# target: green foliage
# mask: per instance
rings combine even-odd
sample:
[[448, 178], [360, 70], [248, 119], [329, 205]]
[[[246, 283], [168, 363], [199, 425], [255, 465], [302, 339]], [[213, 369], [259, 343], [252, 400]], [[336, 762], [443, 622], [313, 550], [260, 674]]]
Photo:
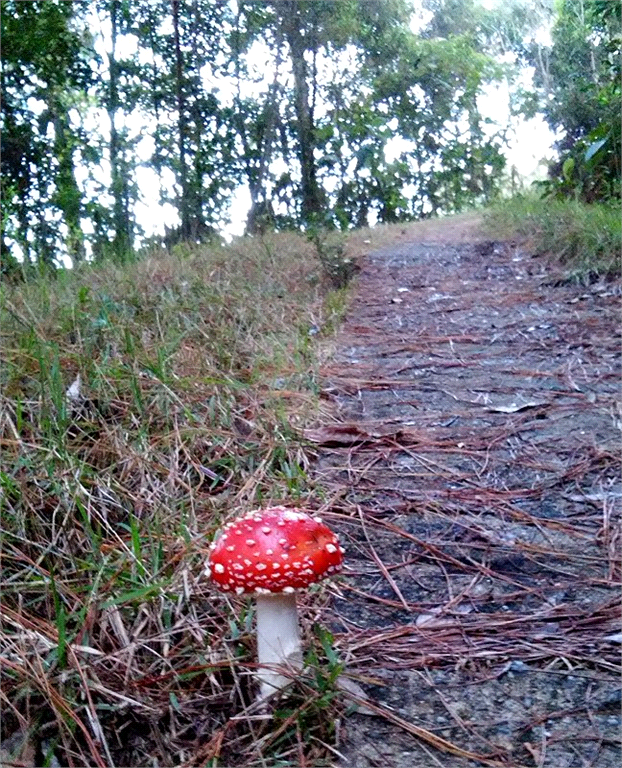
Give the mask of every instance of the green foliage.
[[[326, 154], [320, 162], [338, 184], [333, 216], [339, 225], [366, 226], [371, 212], [382, 222], [388, 223], [429, 216], [441, 211], [456, 211], [494, 198], [504, 164], [500, 136], [485, 137], [477, 104], [477, 95], [485, 84], [498, 77], [501, 71], [472, 36], [455, 33], [446, 38], [413, 35], [403, 20], [403, 14], [396, 13], [391, 25], [385, 15], [380, 25], [372, 25], [375, 37], [371, 40], [368, 26], [360, 29], [362, 67], [357, 72], [343, 66], [343, 74], [329, 89], [328, 98], [334, 105], [327, 116], [324, 147]], [[406, 147], [393, 161], [388, 161], [386, 153], [395, 135], [405, 139]], [[367, 18], [363, 9], [360, 18]], [[439, 12], [446, 6], [441, 2]]]
[[356, 260], [347, 254], [346, 238], [343, 233], [333, 230], [329, 230], [312, 227], [307, 231], [307, 238], [314, 243], [324, 274], [328, 279], [333, 288], [337, 290], [345, 288], [349, 283], [359, 268]]
[[[467, 0], [434, 0], [432, 20], [419, 36], [409, 29], [413, 10], [407, 0], [346, 0], [342, 2], [248, 1], [236, 5], [222, 0], [79, 0], [2, 1], [3, 70], [2, 111], [3, 128], [2, 245], [3, 270], [15, 273], [19, 257], [53, 267], [62, 259], [131, 260], [140, 231], [135, 218], [141, 198], [137, 172], [144, 166], [154, 172], [161, 203], [173, 205], [179, 220], [159, 241], [169, 248], [182, 241], [207, 242], [238, 211], [228, 211], [232, 189], [247, 184], [252, 202], [247, 228], [252, 232], [317, 225], [345, 229], [368, 224], [371, 216], [387, 224], [461, 209], [494, 198], [502, 171], [501, 136], [489, 136], [478, 111], [477, 96], [501, 71], [488, 52], [500, 49], [489, 17]], [[405, 150], [397, 152], [393, 138], [405, 139]], [[608, 150], [604, 144], [592, 157]]]
[[76, 154], [86, 141], [70, 112], [80, 109], [92, 77], [89, 60], [94, 54], [87, 36], [78, 32], [73, 25], [73, 14], [83, 8], [84, 3], [61, 3], [50, 0], [34, 0], [28, 3], [3, 0], [1, 5], [2, 45], [2, 128], [3, 140], [2, 163], [2, 243], [3, 259], [10, 263], [11, 240], [18, 245], [26, 261], [40, 261], [52, 266], [63, 251], [79, 262], [84, 256], [83, 237], [81, 226], [82, 195], [75, 178]]
[[532, 51], [532, 59], [542, 62], [536, 69], [545, 117], [552, 129], [562, 131], [562, 136], [557, 144], [560, 154], [559, 160], [550, 168], [550, 179], [542, 187], [544, 193], [561, 197], [575, 196], [587, 202], [620, 198], [621, 146], [620, 114], [622, 69], [620, 3], [597, 0], [563, 0], [559, 5], [558, 15], [552, 31], [552, 45], [548, 50]]

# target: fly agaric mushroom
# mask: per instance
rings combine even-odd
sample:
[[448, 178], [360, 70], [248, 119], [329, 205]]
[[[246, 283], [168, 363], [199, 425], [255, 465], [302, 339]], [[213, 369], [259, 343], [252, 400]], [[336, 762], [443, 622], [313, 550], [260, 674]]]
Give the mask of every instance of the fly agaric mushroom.
[[208, 577], [223, 591], [238, 594], [252, 593], [256, 596], [259, 675], [262, 699], [285, 687], [291, 679], [274, 668], [285, 665], [295, 670], [302, 669], [302, 651], [296, 604], [295, 592], [338, 572], [342, 566], [343, 552], [337, 536], [319, 519], [298, 511], [281, 507], [275, 507], [264, 510], [256, 510], [228, 523], [212, 546], [207, 566]]

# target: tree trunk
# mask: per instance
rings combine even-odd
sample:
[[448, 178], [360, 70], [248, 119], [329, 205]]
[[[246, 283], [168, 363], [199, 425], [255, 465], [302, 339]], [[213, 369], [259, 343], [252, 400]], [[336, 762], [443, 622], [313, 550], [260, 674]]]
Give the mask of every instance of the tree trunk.
[[211, 236], [213, 229], [207, 225], [205, 217], [205, 207], [208, 195], [204, 183], [208, 174], [209, 158], [206, 151], [205, 126], [201, 104], [203, 95], [201, 68], [204, 62], [200, 52], [201, 16], [198, 1], [194, 0], [192, 4], [189, 35], [192, 52], [190, 60], [186, 60], [187, 84], [188, 111], [191, 118], [190, 123], [187, 127], [187, 137], [192, 130], [193, 146], [186, 149], [190, 155], [188, 186], [188, 204], [191, 240], [202, 241]]
[[274, 226], [274, 213], [271, 201], [267, 196], [266, 181], [272, 159], [273, 149], [278, 120], [278, 112], [277, 95], [279, 87], [279, 77], [282, 60], [281, 51], [281, 34], [277, 29], [276, 52], [273, 80], [269, 88], [263, 110], [263, 131], [258, 135], [256, 151], [251, 147], [242, 109], [239, 64], [241, 54], [238, 48], [236, 52], [237, 106], [234, 116], [234, 121], [244, 149], [245, 170], [251, 198], [251, 203], [245, 228], [246, 234], [254, 234]]
[[56, 184], [57, 190], [55, 196], [68, 231], [66, 241], [67, 251], [74, 264], [83, 261], [85, 256], [84, 237], [81, 226], [82, 195], [76, 180], [73, 158], [72, 138], [69, 126], [69, 118], [65, 108], [52, 96], [55, 103], [50, 105], [50, 109], [54, 111], [55, 149], [54, 153], [58, 163], [58, 170], [56, 176]]
[[113, 243], [113, 249], [116, 256], [123, 259], [131, 252], [133, 244], [133, 235], [129, 209], [129, 181], [126, 165], [123, 159], [123, 155], [119, 133], [116, 126], [116, 114], [119, 107], [118, 81], [119, 75], [116, 57], [116, 46], [118, 30], [118, 20], [119, 4], [118, 0], [111, 0], [110, 5], [111, 35], [111, 49], [108, 55], [109, 67], [109, 83], [107, 105], [107, 112], [110, 124], [110, 141], [111, 189], [113, 200], [113, 224], [115, 232]]
[[188, 131], [186, 111], [186, 102], [183, 77], [184, 69], [183, 55], [181, 50], [179, 20], [179, 0], [172, 0], [172, 9], [175, 55], [175, 81], [178, 115], [179, 172], [178, 177], [181, 190], [181, 196], [178, 207], [181, 223], [180, 234], [182, 240], [190, 240], [192, 232], [189, 198], [187, 157], [187, 135]]
[[314, 155], [315, 142], [313, 116], [309, 101], [309, 89], [307, 79], [307, 66], [304, 55], [306, 50], [305, 39], [301, 32], [301, 25], [298, 4], [295, 0], [278, 0], [275, 4], [280, 15], [280, 24], [290, 49], [294, 82], [294, 95], [299, 159], [301, 167], [302, 219], [304, 223], [314, 222], [323, 211], [323, 196], [318, 185]]

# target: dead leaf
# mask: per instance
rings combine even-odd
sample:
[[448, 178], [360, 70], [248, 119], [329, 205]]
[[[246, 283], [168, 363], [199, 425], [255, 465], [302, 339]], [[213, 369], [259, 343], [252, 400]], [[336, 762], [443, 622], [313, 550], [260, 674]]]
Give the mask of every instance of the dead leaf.
[[512, 403], [507, 405], [492, 406], [486, 409], [491, 412], [507, 413], [507, 414], [519, 412], [527, 409], [549, 405], [548, 401], [529, 401], [531, 402], [517, 403]]
[[343, 675], [339, 675], [336, 681], [336, 686], [339, 690], [352, 695], [359, 700], [355, 705], [357, 714], [373, 716], [378, 714], [374, 711], [373, 711], [360, 702], [369, 701], [369, 697], [360, 685], [350, 678]]
[[81, 378], [79, 373], [75, 379], [66, 391], [66, 396], [67, 400], [72, 401], [76, 401], [81, 399]]
[[417, 430], [406, 428], [396, 429], [392, 427], [386, 431], [368, 431], [351, 424], [336, 425], [314, 429], [307, 429], [303, 431], [304, 438], [319, 445], [330, 447], [355, 445], [371, 441], [403, 445], [418, 443], [421, 439], [421, 433]]

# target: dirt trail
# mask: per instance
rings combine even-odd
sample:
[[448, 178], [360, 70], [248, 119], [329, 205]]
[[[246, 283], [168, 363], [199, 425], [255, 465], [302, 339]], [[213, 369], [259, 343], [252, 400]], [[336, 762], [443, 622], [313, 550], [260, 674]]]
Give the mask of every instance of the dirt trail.
[[351, 676], [375, 706], [346, 718], [341, 749], [347, 766], [470, 768], [482, 764], [560, 768], [567, 766], [617, 767], [620, 763], [620, 647], [619, 316], [619, 285], [598, 283], [589, 288], [556, 282], [543, 261], [513, 245], [485, 242], [472, 230], [428, 230], [425, 242], [404, 242], [366, 256], [335, 354], [324, 370], [324, 395], [332, 401], [334, 418], [307, 434], [317, 444], [316, 479], [332, 492], [323, 515], [340, 530], [348, 550], [348, 570], [328, 618]]

